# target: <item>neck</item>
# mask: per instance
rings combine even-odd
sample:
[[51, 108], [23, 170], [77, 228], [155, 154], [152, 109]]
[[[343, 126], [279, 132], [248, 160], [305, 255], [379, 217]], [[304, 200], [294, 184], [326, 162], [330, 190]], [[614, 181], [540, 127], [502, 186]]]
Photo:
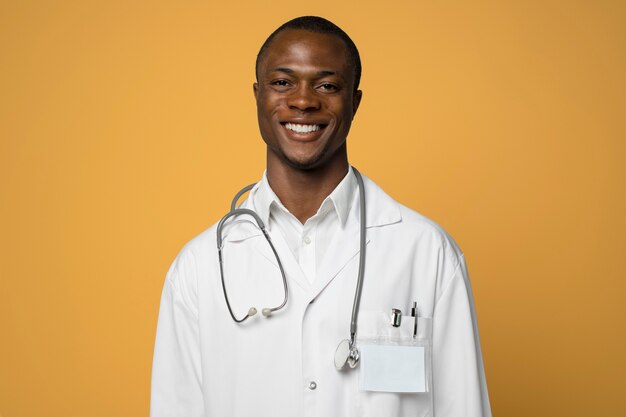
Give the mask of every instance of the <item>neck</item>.
[[267, 168], [267, 178], [272, 189], [286, 208], [303, 224], [311, 217], [315, 215], [325, 198], [331, 193], [347, 174], [349, 167], [346, 156], [309, 170], [303, 170], [291, 167], [280, 160], [268, 149]]

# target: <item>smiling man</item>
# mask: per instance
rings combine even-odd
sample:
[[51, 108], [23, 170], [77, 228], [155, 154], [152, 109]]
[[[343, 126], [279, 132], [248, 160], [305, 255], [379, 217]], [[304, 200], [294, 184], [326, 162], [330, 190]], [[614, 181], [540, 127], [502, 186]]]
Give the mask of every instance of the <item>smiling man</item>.
[[[336, 28], [337, 33], [285, 28], [270, 36], [258, 55], [256, 72], [258, 82], [254, 84], [260, 132], [267, 145], [267, 178], [272, 189], [288, 210], [303, 224], [318, 210], [322, 202], [347, 174], [348, 167], [346, 139], [361, 99], [361, 92], [358, 88], [360, 73], [360, 59], [350, 39]], [[290, 24], [296, 26], [316, 25], [322, 27], [322, 23], [314, 19], [301, 19]]]
[[[258, 55], [254, 88], [260, 133], [267, 146], [267, 168], [260, 182], [253, 186], [247, 199], [218, 223], [189, 242], [178, 255], [167, 274], [162, 296], [153, 362], [151, 417], [180, 416], [346, 417], [351, 416], [491, 416], [472, 295], [463, 253], [449, 235], [435, 223], [396, 202], [349, 164], [346, 140], [363, 95], [359, 88], [361, 65], [357, 48], [347, 34], [327, 20], [317, 17], [301, 17], [285, 23], [266, 40]], [[263, 307], [261, 316], [253, 306]]]

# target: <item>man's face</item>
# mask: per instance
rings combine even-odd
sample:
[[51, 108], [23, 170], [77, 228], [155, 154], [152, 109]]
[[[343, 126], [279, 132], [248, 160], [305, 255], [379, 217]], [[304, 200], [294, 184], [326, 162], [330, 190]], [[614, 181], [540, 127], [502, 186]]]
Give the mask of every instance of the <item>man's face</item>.
[[333, 158], [344, 145], [354, 116], [360, 103], [361, 91], [354, 92], [354, 70], [348, 61], [345, 45], [340, 38], [331, 35], [315, 33], [303, 30], [286, 30], [276, 35], [262, 57], [258, 71], [258, 82], [254, 86], [260, 132], [271, 153], [284, 163], [298, 169], [311, 169], [321, 166]]

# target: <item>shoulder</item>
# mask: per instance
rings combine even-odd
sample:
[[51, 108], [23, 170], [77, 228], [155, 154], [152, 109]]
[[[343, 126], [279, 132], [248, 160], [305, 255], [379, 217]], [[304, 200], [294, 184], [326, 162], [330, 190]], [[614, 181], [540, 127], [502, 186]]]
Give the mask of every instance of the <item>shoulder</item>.
[[415, 211], [410, 208], [398, 203], [401, 211], [402, 219], [401, 226], [415, 233], [423, 234], [431, 237], [433, 240], [438, 242], [455, 259], [464, 255], [457, 243], [453, 238], [440, 224], [429, 218]]
[[198, 277], [200, 275], [199, 271], [203, 268], [202, 264], [206, 262], [208, 258], [217, 258], [215, 254], [216, 250], [216, 236], [215, 232], [216, 226], [215, 224], [194, 237], [182, 247], [174, 259], [166, 275], [166, 285], [171, 285], [175, 292], [181, 297], [183, 302], [192, 311], [197, 311]]
[[[185, 268], [192, 268], [204, 267], [218, 262], [217, 249], [217, 230], [219, 222], [216, 222], [209, 227], [192, 238], [183, 246], [174, 260], [173, 267], [180, 269]], [[222, 236], [224, 240], [233, 241], [246, 239], [260, 234], [259, 229], [251, 222], [245, 220], [231, 219], [222, 227]], [[245, 198], [241, 205], [240, 208], [250, 208], [250, 198]], [[251, 192], [255, 191], [257, 187], [255, 186]]]
[[186, 256], [198, 256], [198, 254], [203, 254], [208, 251], [212, 251], [216, 249], [217, 239], [216, 233], [217, 227], [217, 222], [188, 241], [182, 248], [180, 254], [189, 254]]
[[400, 203], [390, 196], [380, 187], [371, 180], [366, 178], [366, 198], [368, 211], [367, 215], [368, 221], [372, 226], [389, 226], [384, 228], [398, 237], [405, 237], [410, 240], [428, 240], [439, 246], [454, 260], [458, 261], [463, 255], [461, 249], [449, 233], [439, 224], [433, 220]]

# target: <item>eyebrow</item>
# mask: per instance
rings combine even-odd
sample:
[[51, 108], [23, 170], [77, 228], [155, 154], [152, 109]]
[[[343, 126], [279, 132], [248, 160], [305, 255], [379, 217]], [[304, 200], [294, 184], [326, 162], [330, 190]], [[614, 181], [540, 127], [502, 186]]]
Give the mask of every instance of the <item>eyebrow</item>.
[[[293, 69], [285, 67], [277, 67], [272, 70], [272, 72], [281, 72], [292, 75], [296, 72]], [[338, 74], [334, 71], [328, 70], [321, 70], [315, 74], [319, 76], [322, 77], [336, 75]]]

